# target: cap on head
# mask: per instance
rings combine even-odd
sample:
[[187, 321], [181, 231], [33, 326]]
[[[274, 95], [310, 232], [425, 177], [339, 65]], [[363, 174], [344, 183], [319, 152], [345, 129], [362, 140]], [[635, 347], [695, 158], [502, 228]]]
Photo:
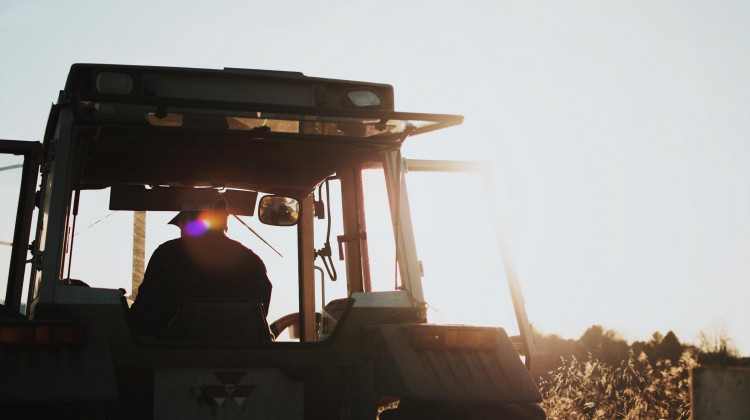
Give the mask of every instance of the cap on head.
[[228, 207], [226, 201], [222, 196], [213, 200], [207, 201], [201, 201], [199, 200], [183, 203], [181, 210], [177, 215], [168, 222], [179, 227], [190, 236], [198, 236], [209, 230], [216, 231], [225, 231], [227, 227]]

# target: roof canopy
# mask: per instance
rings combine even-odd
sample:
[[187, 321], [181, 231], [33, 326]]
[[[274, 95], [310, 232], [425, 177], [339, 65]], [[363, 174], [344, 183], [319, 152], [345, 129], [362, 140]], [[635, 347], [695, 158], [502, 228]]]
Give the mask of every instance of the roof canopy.
[[213, 70], [85, 64], [73, 65], [59, 103], [71, 105], [84, 143], [85, 163], [82, 174], [83, 188], [99, 188], [118, 184], [147, 185], [211, 186], [248, 189], [302, 198], [324, 179], [346, 165], [381, 159], [382, 152], [398, 149], [406, 137], [460, 124], [462, 116], [393, 112], [393, 88], [388, 85], [307, 77], [299, 73], [231, 69]]

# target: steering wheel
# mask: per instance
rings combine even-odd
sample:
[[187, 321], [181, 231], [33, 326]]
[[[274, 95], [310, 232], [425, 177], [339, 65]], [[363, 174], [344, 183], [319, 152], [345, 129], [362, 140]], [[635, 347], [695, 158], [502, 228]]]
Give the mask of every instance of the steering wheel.
[[286, 329], [291, 326], [295, 325], [298, 330], [299, 324], [299, 312], [294, 312], [296, 313], [291, 313], [284, 316], [271, 323], [269, 327], [274, 336], [277, 337]]
[[[295, 312], [283, 316], [272, 323], [268, 326], [276, 338], [285, 330], [291, 327], [290, 331], [290, 335], [293, 338], [300, 338], [293, 336], [298, 334], [299, 330], [300, 315], [299, 312]], [[320, 313], [316, 313], [316, 331], [319, 327], [322, 316]]]

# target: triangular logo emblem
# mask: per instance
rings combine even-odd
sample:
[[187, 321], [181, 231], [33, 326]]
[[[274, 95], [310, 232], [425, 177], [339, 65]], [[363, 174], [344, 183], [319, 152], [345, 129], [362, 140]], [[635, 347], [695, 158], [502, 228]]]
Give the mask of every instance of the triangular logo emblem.
[[251, 384], [244, 384], [240, 385], [239, 381], [245, 376], [245, 372], [214, 372], [221, 385], [205, 385], [201, 388], [207, 396], [219, 406], [221, 406], [229, 399], [234, 400], [240, 407], [257, 385]]
[[223, 404], [230, 395], [229, 390], [227, 390], [225, 386], [221, 385], [204, 385], [202, 388], [205, 394], [209, 397], [219, 406], [223, 405]]
[[257, 385], [237, 385], [230, 393], [231, 397], [236, 401], [238, 405], [242, 406], [245, 400], [254, 389]]

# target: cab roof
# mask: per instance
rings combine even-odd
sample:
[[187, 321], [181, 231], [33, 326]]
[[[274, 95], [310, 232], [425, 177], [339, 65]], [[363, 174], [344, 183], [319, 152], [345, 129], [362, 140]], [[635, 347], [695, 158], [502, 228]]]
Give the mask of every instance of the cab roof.
[[398, 149], [406, 137], [459, 124], [464, 117], [453, 115], [395, 112], [392, 85], [310, 77], [295, 72], [235, 69], [216, 70], [100, 64], [75, 64], [71, 68], [65, 88], [61, 93], [58, 104], [71, 106], [83, 144], [84, 160], [81, 184], [83, 188], [99, 188], [114, 185], [159, 185], [210, 186], [249, 189], [301, 198], [307, 195], [326, 177], [351, 164], [381, 159], [382, 152]]

